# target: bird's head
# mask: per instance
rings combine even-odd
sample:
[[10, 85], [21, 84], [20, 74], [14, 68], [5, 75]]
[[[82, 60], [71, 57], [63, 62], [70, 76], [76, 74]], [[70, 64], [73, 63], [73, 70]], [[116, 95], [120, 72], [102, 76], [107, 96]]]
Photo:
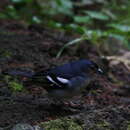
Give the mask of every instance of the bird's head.
[[104, 72], [103, 71], [95, 62], [86, 60], [82, 60], [82, 70], [85, 72], [89, 73], [90, 71], [90, 73], [101, 74], [101, 76]]

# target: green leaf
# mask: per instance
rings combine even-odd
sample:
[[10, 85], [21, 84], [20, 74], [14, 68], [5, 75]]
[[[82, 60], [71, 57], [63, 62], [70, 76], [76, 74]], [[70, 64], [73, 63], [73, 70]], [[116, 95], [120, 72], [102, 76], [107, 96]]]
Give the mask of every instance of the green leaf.
[[98, 40], [99, 38], [104, 37], [107, 35], [107, 32], [104, 32], [100, 30], [85, 30], [85, 33], [89, 40], [94, 41]]
[[130, 44], [127, 36], [126, 35], [122, 35], [113, 33], [110, 33], [109, 36], [119, 40], [120, 41], [129, 49], [130, 49]]
[[54, 28], [62, 28], [62, 23], [57, 22], [52, 20], [48, 21], [48, 26]]
[[88, 23], [90, 21], [90, 17], [88, 16], [74, 16], [74, 21], [77, 23]]
[[108, 16], [105, 14], [101, 12], [91, 11], [83, 11], [90, 16], [92, 18], [94, 18], [100, 20], [109, 20], [109, 16]]
[[77, 25], [79, 24], [70, 24], [65, 26], [65, 30], [69, 31], [73, 32], [72, 31], [82, 34], [84, 33], [84, 27], [82, 26]]
[[3, 13], [0, 13], [0, 18], [3, 19], [7, 18], [7, 15]]
[[108, 26], [119, 30], [123, 32], [130, 32], [130, 26], [128, 25], [115, 24], [109, 24]]
[[14, 81], [10, 81], [12, 82], [9, 82], [9, 86], [12, 90], [17, 91], [21, 91], [23, 89], [23, 85], [20, 84]]
[[41, 19], [36, 16], [33, 16], [32, 18], [32, 22], [37, 23], [35, 24], [40, 24], [42, 22]]
[[56, 15], [60, 15], [60, 17], [64, 17], [65, 15], [70, 16], [74, 15], [73, 14], [73, 9], [72, 11], [73, 7], [73, 2], [70, 0], [37, 0], [38, 6], [40, 6], [42, 11], [41, 12], [46, 15], [52, 16]]
[[22, 2], [26, 3], [29, 3], [33, 1], [31, 0], [11, 0], [11, 2], [16, 3], [24, 3]]
[[6, 12], [7, 16], [11, 18], [18, 19], [19, 17], [17, 10], [15, 9], [13, 5], [8, 5], [6, 8]]
[[126, 39], [125, 36], [120, 35], [118, 34], [114, 34], [112, 33], [108, 36], [110, 36], [117, 39], [121, 41], [124, 41]]
[[58, 0], [56, 1], [60, 1], [61, 4], [59, 6], [59, 12], [61, 12], [65, 14], [69, 14], [68, 15], [72, 13], [71, 8], [72, 10], [72, 2], [69, 0]]

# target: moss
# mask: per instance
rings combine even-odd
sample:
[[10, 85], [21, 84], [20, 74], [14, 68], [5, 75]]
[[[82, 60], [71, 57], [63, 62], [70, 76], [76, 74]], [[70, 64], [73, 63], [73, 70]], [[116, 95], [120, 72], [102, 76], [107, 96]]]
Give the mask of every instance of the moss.
[[10, 51], [6, 50], [5, 50], [1, 48], [0, 51], [0, 58], [4, 58], [2, 57], [6, 58], [10, 58], [12, 55], [12, 53]]
[[97, 127], [97, 128], [101, 129], [110, 130], [110, 124], [108, 122], [104, 121], [101, 122], [96, 125]]
[[109, 122], [105, 121], [99, 121], [101, 122], [96, 122], [98, 123], [94, 124], [88, 128], [87, 125], [83, 127], [86, 128], [89, 130], [111, 130], [111, 125], [110, 127], [111, 124]]
[[80, 125], [75, 122], [74, 121], [74, 120], [66, 118], [61, 118], [63, 119], [52, 120], [47, 122], [41, 123], [41, 127], [45, 128], [47, 130], [83, 130], [83, 129]]
[[130, 130], [130, 121], [128, 121], [127, 125], [128, 123], [127, 130]]
[[24, 87], [23, 86], [23, 85], [15, 81], [11, 81], [9, 82], [9, 86], [14, 92], [21, 91], [22, 91]]

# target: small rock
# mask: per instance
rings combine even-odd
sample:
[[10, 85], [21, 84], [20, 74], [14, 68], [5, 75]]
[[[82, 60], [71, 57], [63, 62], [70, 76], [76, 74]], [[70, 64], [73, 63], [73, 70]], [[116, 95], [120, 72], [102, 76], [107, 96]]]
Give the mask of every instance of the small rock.
[[11, 129], [14, 130], [35, 130], [31, 125], [27, 124], [17, 124]]
[[41, 126], [36, 125], [32, 127], [35, 129], [33, 130], [44, 130], [44, 128], [39, 127]]

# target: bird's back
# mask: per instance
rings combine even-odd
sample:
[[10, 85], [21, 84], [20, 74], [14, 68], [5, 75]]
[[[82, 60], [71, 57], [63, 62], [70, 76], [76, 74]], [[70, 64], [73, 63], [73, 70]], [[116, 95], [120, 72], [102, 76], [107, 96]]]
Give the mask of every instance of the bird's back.
[[54, 68], [50, 70], [49, 70], [47, 74], [49, 75], [50, 74], [55, 74], [55, 76], [56, 76], [68, 79], [75, 77], [77, 75], [81, 75], [82, 69], [83, 66], [81, 66], [85, 64], [83, 63], [88, 61], [86, 60], [79, 60], [78, 62], [76, 61], [72, 61], [74, 62], [67, 63], [61, 66]]

